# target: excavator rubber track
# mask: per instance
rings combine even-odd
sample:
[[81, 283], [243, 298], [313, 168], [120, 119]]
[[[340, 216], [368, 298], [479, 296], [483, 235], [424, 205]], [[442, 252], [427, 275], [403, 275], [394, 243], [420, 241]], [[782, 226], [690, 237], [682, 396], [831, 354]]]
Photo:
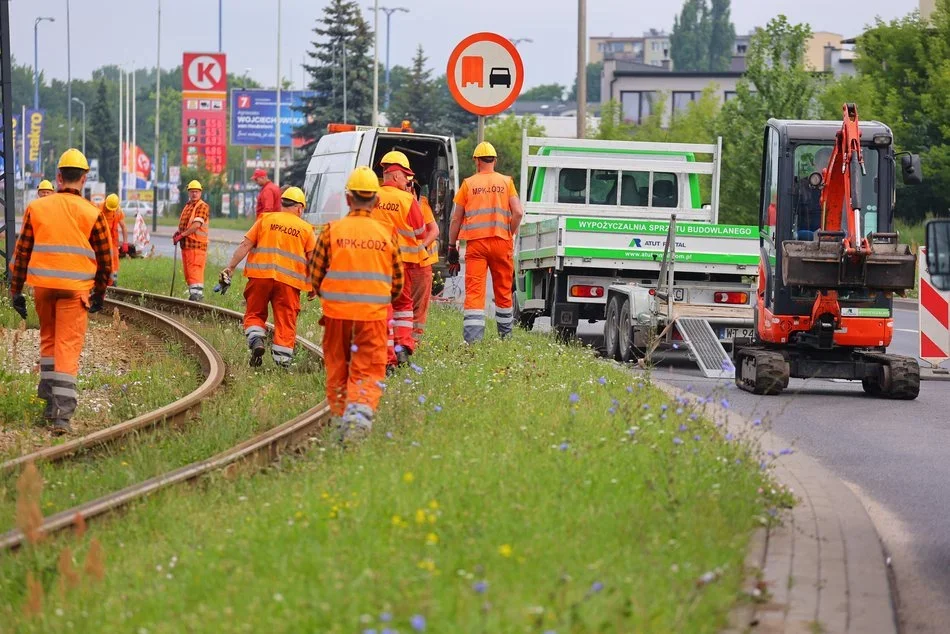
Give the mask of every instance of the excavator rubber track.
[[876, 378], [862, 380], [862, 385], [866, 393], [872, 396], [897, 400], [913, 400], [918, 397], [920, 388], [920, 375], [919, 364], [915, 359], [897, 355], [874, 353], [866, 353], [862, 355], [867, 359], [881, 364], [881, 371]]
[[778, 395], [788, 386], [790, 372], [788, 363], [782, 354], [776, 351], [746, 348], [738, 351], [736, 355], [736, 364], [735, 382], [739, 388], [757, 395]]

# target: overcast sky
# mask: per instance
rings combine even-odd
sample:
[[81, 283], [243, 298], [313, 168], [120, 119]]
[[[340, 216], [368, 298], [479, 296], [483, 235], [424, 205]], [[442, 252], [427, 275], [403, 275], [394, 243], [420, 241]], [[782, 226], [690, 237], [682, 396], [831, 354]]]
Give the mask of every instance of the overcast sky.
[[[437, 75], [442, 73], [453, 46], [469, 33], [486, 30], [514, 38], [531, 38], [533, 42], [519, 45], [525, 66], [525, 88], [553, 81], [571, 86], [576, 68], [576, 1], [566, 0], [384, 0], [380, 6], [403, 6], [411, 11], [392, 15], [391, 64], [408, 65], [418, 44], [422, 44]], [[89, 78], [92, 70], [106, 64], [134, 62], [136, 67], [154, 66], [156, 57], [156, 13], [158, 0], [71, 0], [71, 69], [73, 78]], [[864, 0], [844, 2], [821, 0], [732, 0], [732, 18], [738, 34], [765, 24], [772, 17], [783, 12], [792, 22], [809, 22], [813, 29], [854, 36], [879, 16], [888, 20], [905, 15], [919, 6], [917, 0]], [[251, 76], [266, 86], [276, 84], [277, 0], [224, 0], [223, 47], [230, 72], [240, 75], [249, 67]], [[33, 65], [33, 23], [36, 16], [53, 16], [56, 22], [39, 24], [39, 66], [48, 76], [67, 78], [66, 31], [66, 0], [14, 0], [10, 2], [12, 50], [18, 62]], [[179, 65], [184, 51], [216, 51], [218, 46], [218, 0], [162, 0], [161, 62], [165, 69]], [[669, 31], [681, 0], [588, 0], [588, 35], [638, 35], [652, 27]], [[282, 0], [281, 71], [286, 78], [293, 63], [293, 83], [300, 87], [301, 67], [313, 36], [311, 30], [327, 2], [320, 0]], [[380, 12], [380, 63], [385, 64], [385, 14]], [[372, 23], [372, 10], [364, 9], [364, 16]], [[360, 0], [366, 8], [373, 0]]]

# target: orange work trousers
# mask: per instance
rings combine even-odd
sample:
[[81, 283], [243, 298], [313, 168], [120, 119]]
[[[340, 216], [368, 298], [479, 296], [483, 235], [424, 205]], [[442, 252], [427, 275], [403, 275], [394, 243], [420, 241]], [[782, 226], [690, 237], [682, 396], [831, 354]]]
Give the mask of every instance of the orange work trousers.
[[34, 287], [35, 306], [40, 323], [40, 379], [37, 392], [38, 397], [48, 402], [44, 416], [48, 419], [70, 419], [75, 412], [77, 401], [76, 379], [79, 368], [79, 359], [83, 348], [88, 322], [89, 294], [84, 291], [74, 291]]
[[285, 283], [271, 279], [257, 278], [249, 278], [243, 295], [246, 301], [245, 315], [243, 324], [248, 341], [253, 337], [263, 337], [266, 333], [266, 324], [268, 316], [268, 308], [271, 307], [273, 312], [274, 334], [272, 344], [272, 356], [276, 364], [285, 366], [290, 364], [293, 357], [298, 316], [301, 308], [300, 297], [300, 290]]
[[412, 281], [415, 271], [419, 268], [419, 264], [404, 262], [404, 283], [401, 294], [392, 302], [394, 338], [395, 346], [403, 346], [411, 355], [414, 351], [416, 345], [412, 335], [414, 313], [412, 289]]
[[334, 415], [343, 416], [348, 407], [355, 406], [375, 412], [382, 394], [382, 382], [385, 378], [386, 358], [387, 324], [385, 320], [361, 321], [329, 318], [325, 316], [319, 320], [324, 329], [323, 341], [324, 363], [326, 374], [326, 396]]
[[463, 336], [466, 342], [470, 343], [481, 340], [484, 336], [485, 322], [485, 291], [487, 270], [491, 272], [495, 307], [495, 317], [499, 335], [503, 338], [511, 334], [513, 322], [513, 310], [512, 289], [514, 269], [513, 264], [513, 242], [500, 236], [467, 241], [465, 260], [465, 294], [463, 310]]
[[406, 274], [411, 280], [411, 294], [413, 302], [413, 317], [412, 338], [417, 346], [424, 332], [431, 297], [433, 273], [431, 265], [408, 268]]
[[387, 366], [393, 366], [397, 365], [397, 358], [395, 352], [395, 347], [393, 319], [393, 307], [391, 303], [387, 308], [387, 315], [386, 319], [387, 327]]
[[181, 254], [185, 280], [188, 285], [191, 292], [202, 294], [204, 286], [204, 277], [207, 254], [207, 250], [203, 249], [187, 248], [181, 248]]

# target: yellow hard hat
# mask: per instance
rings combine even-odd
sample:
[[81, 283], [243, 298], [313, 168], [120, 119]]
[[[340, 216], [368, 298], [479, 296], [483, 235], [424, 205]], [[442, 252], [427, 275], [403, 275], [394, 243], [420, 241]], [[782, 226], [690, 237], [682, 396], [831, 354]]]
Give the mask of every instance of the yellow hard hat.
[[108, 195], [105, 200], [105, 205], [107, 209], [111, 211], [115, 211], [119, 206], [119, 197], [114, 193]]
[[80, 150], [71, 147], [62, 154], [58, 164], [58, 169], [67, 168], [76, 168], [88, 171], [89, 167], [87, 160]]
[[483, 141], [476, 146], [473, 153], [473, 158], [497, 157], [497, 153], [493, 145], [487, 141]]
[[302, 205], [306, 206], [306, 201], [304, 193], [299, 187], [292, 186], [287, 188], [281, 195], [282, 200], [289, 200]]
[[55, 191], [54, 187], [49, 180], [42, 180], [39, 184], [37, 190], [40, 191], [48, 190], [49, 191]]
[[197, 190], [202, 191], [202, 187], [201, 183], [197, 180], [191, 180], [187, 186], [187, 190]]
[[347, 181], [346, 188], [347, 190], [361, 195], [365, 197], [369, 197], [378, 193], [379, 189], [379, 183], [378, 178], [373, 170], [366, 166], [358, 166], [350, 175]]
[[385, 166], [394, 164], [399, 166], [410, 172], [412, 171], [407, 157], [403, 152], [394, 150], [385, 154], [380, 161], [380, 165]]

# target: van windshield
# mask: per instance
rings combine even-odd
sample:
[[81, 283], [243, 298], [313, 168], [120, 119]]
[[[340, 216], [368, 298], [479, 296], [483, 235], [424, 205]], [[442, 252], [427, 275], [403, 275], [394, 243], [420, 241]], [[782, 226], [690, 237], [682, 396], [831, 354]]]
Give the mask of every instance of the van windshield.
[[[557, 203], [615, 206], [634, 206], [668, 208], [676, 208], [678, 204], [678, 178], [676, 174], [670, 173], [637, 171], [589, 170], [578, 168], [567, 168], [559, 170]], [[652, 179], [652, 198], [650, 192]]]

